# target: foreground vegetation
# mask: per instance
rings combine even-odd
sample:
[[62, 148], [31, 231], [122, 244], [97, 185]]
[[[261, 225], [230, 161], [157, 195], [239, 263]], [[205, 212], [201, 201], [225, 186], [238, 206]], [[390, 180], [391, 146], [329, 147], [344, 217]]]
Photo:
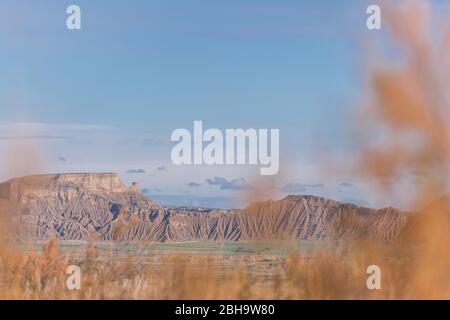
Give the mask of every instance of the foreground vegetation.
[[[3, 245], [0, 254], [0, 299], [7, 299], [340, 299], [419, 298], [450, 298], [450, 292], [446, 293], [443, 287], [428, 291], [414, 280], [411, 258], [397, 256], [398, 250], [390, 246], [377, 246], [367, 243], [362, 243], [348, 251], [342, 249], [337, 251], [317, 250], [306, 256], [296, 254], [274, 257], [268, 268], [257, 269], [268, 257], [248, 256], [221, 257], [164, 255], [145, 263], [135, 262], [130, 254], [119, 259], [99, 257], [94, 248], [87, 248], [83, 258], [73, 261], [58, 252], [58, 243], [52, 240], [40, 253], [33, 251], [25, 252]], [[367, 265], [378, 264], [382, 271], [382, 288], [378, 290], [369, 290], [367, 286]], [[69, 290], [65, 283], [69, 276], [66, 272], [68, 266], [75, 263], [81, 267], [81, 290]]]

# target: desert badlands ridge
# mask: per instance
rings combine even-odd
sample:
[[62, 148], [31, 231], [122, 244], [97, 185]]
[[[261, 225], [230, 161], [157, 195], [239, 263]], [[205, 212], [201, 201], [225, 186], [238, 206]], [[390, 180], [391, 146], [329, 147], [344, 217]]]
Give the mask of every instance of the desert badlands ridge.
[[252, 204], [241, 210], [200, 209], [192, 208], [166, 208], [160, 206], [141, 193], [137, 184], [127, 187], [115, 173], [78, 173], [76, 174], [56, 174], [29, 176], [10, 180], [0, 184], [0, 204], [2, 213], [10, 214], [18, 238], [25, 240], [114, 240], [163, 242], [208, 241], [285, 240], [358, 239], [372, 238], [383, 241], [389, 241], [398, 237], [416, 217], [416, 213], [404, 212], [395, 208], [373, 209], [313, 196], [299, 195], [292, 195], [277, 201], [271, 200]]

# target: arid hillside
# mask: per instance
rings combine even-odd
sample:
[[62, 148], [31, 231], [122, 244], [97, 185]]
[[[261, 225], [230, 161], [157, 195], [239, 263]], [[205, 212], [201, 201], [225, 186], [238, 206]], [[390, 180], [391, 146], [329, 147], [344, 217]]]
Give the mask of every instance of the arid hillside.
[[4, 206], [8, 205], [14, 224], [18, 228], [17, 236], [22, 239], [43, 240], [55, 239], [68, 240], [143, 240], [163, 242], [168, 241], [229, 241], [271, 239], [283, 240], [290, 239], [362, 239], [371, 238], [388, 241], [397, 237], [406, 223], [410, 214], [391, 208], [377, 210], [312, 196], [290, 196], [278, 201], [269, 201], [253, 204], [242, 210], [222, 210], [171, 208], [162, 208], [139, 192], [138, 185], [126, 186], [114, 173], [94, 174], [63, 174], [32, 176], [15, 179], [0, 184], [0, 200]]

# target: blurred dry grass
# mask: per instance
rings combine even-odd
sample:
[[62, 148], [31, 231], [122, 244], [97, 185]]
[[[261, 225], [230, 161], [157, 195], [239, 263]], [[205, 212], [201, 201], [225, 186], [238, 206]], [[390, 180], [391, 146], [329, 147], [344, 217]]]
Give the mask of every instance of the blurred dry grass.
[[[88, 249], [85, 258], [77, 263], [82, 269], [82, 281], [81, 290], [70, 290], [66, 288], [66, 280], [68, 276], [65, 271], [70, 262], [62, 255], [58, 254], [56, 241], [51, 241], [39, 255], [32, 250], [28, 254], [9, 248], [0, 252], [0, 299], [352, 299], [403, 298], [403, 292], [397, 286], [380, 291], [366, 289], [366, 270], [368, 261], [376, 261], [373, 251], [368, 251], [364, 244], [364, 250], [354, 249], [350, 256], [343, 251], [333, 253], [318, 251], [308, 258], [295, 254], [279, 258], [281, 263], [279, 267], [265, 274], [256, 274], [245, 269], [242, 257], [233, 257], [242, 267], [227, 270], [220, 259], [209, 257], [199, 257], [192, 259], [188, 257], [170, 256], [164, 257], [158, 268], [153, 264], [137, 264], [130, 255], [126, 261], [117, 262], [100, 260], [94, 249]], [[397, 274], [390, 274], [395, 271], [402, 272], [402, 267], [395, 268], [385, 263], [390, 260], [383, 257], [383, 277], [395, 279], [397, 285]], [[391, 258], [398, 263], [402, 260]]]

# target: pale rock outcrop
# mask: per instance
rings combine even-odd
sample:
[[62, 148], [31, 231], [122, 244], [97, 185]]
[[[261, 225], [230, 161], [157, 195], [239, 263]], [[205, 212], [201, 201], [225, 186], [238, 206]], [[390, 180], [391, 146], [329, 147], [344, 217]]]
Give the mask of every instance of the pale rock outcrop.
[[163, 208], [141, 194], [137, 183], [128, 188], [115, 173], [92, 174], [60, 174], [32, 176], [10, 180], [0, 185], [0, 201], [9, 205], [14, 211], [13, 217], [19, 228], [18, 237], [23, 239], [46, 240], [51, 239], [76, 240], [130, 240], [163, 241], [225, 241], [289, 239], [319, 239], [334, 238], [338, 239], [371, 238], [388, 241], [397, 237], [408, 220], [408, 214], [392, 208], [375, 210], [313, 196], [290, 196], [278, 201], [269, 201], [253, 204], [242, 210], [221, 210], [173, 208]]

